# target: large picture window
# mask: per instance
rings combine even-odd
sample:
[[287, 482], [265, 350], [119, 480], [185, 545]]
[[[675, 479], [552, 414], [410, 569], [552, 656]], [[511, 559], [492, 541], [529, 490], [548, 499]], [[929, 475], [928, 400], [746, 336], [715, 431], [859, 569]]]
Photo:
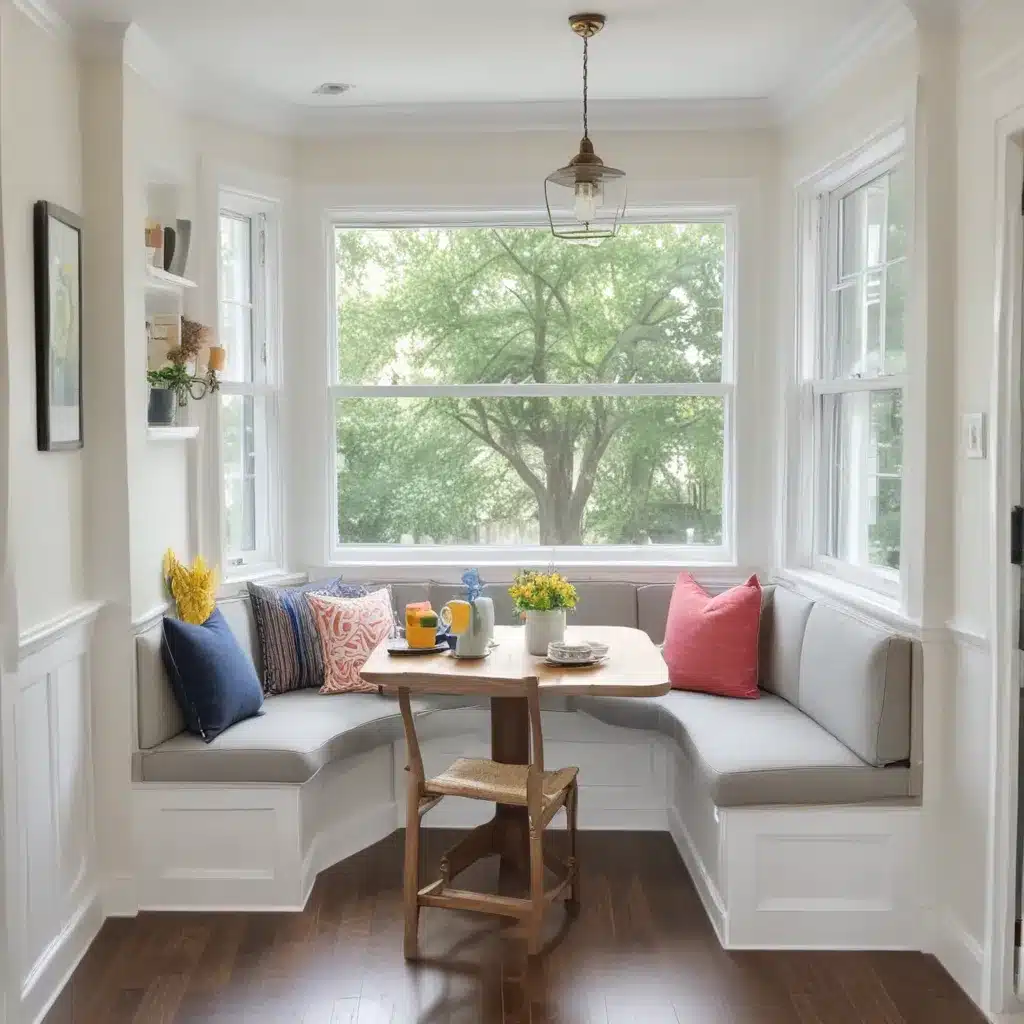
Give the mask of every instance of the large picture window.
[[667, 548], [690, 548], [696, 558], [723, 559], [731, 549], [727, 460], [732, 398], [731, 222], [722, 216], [705, 222], [632, 224], [598, 247], [570, 245], [533, 226], [334, 227], [336, 332], [331, 344], [334, 369], [336, 544], [346, 550], [352, 545], [539, 549], [575, 548], [581, 555], [611, 546], [664, 558]]
[[822, 199], [822, 313], [815, 373], [812, 383], [818, 466], [815, 529], [816, 560], [819, 567], [875, 588], [895, 590], [898, 586], [901, 557], [904, 395], [907, 367], [905, 343], [908, 284], [908, 228], [910, 209], [909, 172], [899, 156], [873, 167]]

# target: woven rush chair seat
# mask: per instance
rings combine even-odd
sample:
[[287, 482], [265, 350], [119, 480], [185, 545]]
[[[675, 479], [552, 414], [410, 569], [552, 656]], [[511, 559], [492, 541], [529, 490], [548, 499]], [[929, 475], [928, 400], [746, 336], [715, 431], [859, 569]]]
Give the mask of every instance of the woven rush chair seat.
[[[527, 783], [530, 765], [504, 764], [486, 759], [459, 758], [444, 772], [425, 781], [425, 793], [432, 795], [457, 796], [515, 806], [528, 806]], [[560, 799], [579, 773], [577, 767], [568, 767], [561, 770], [543, 772], [542, 794], [545, 806]]]

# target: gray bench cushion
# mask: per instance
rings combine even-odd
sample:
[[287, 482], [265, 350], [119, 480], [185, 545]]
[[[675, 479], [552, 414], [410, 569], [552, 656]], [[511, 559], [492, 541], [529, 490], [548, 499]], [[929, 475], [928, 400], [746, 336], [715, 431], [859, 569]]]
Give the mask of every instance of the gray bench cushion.
[[911, 682], [912, 642], [881, 627], [870, 625], [817, 601], [807, 619], [800, 662], [798, 707], [868, 763], [881, 767], [910, 760]]
[[754, 702], [676, 691], [664, 697], [651, 699], [579, 697], [574, 707], [612, 725], [660, 732], [676, 741], [699, 771], [712, 801], [720, 807], [740, 806], [863, 803], [908, 796], [909, 771], [902, 768], [873, 768], [803, 713], [777, 696], [766, 694]]
[[[209, 744], [192, 734], [182, 733], [148, 751], [139, 753], [138, 773], [145, 782], [292, 784], [307, 782], [321, 768], [332, 761], [354, 756], [405, 737], [397, 700], [372, 694], [349, 694], [325, 696], [314, 690], [303, 690], [267, 698], [262, 715], [237, 724]], [[432, 733], [422, 720], [440, 710], [472, 705], [472, 701], [426, 698], [412, 702], [425, 738]], [[449, 721], [450, 727], [457, 727], [457, 721]]]
[[813, 602], [782, 587], [765, 588], [766, 595], [762, 610], [760, 645], [760, 677], [762, 687], [799, 707], [799, 684], [801, 655], [806, 627]]

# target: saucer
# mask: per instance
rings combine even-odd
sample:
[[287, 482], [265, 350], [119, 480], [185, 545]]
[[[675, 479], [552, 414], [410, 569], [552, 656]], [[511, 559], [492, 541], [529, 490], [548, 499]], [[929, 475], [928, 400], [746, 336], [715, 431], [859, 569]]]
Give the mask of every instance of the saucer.
[[564, 661], [556, 660], [546, 657], [543, 659], [543, 663], [551, 667], [568, 668], [579, 668], [600, 666], [608, 660], [607, 656], [595, 657], [587, 661]]

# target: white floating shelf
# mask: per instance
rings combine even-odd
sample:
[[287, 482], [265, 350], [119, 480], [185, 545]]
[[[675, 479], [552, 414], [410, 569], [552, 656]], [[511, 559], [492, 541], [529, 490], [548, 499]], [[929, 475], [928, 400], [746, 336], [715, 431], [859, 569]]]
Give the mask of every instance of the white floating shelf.
[[182, 293], [186, 290], [197, 287], [196, 283], [185, 278], [175, 275], [147, 263], [146, 269], [147, 273], [146, 290], [150, 292]]
[[172, 442], [193, 440], [199, 436], [200, 426], [167, 427], [147, 426], [147, 437], [149, 441], [160, 442]]

